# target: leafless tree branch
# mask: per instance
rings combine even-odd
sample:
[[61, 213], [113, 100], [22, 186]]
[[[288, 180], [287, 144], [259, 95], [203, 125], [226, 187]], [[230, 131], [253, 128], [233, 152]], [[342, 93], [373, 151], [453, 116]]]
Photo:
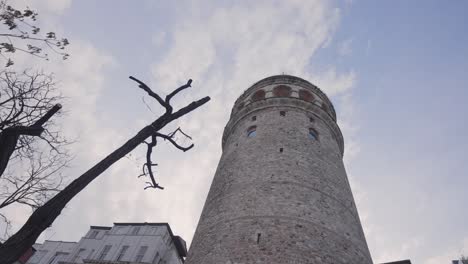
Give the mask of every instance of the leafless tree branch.
[[145, 83], [132, 76], [128, 77], [138, 83], [140, 88], [141, 88], [149, 94], [147, 95], [149, 95], [157, 100], [162, 106], [167, 107], [167, 105], [165, 101], [156, 93], [151, 90]]

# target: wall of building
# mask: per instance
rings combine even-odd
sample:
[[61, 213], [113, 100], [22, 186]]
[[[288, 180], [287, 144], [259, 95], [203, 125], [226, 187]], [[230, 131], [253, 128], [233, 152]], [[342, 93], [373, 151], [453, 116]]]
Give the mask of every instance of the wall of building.
[[[237, 100], [223, 136], [223, 152], [198, 225], [187, 260], [188, 264], [257, 263], [279, 264], [290, 263], [316, 263], [339, 264], [358, 263], [363, 264], [372, 263], [342, 160], [343, 150], [343, 139], [335, 118], [333, 107], [328, 99], [318, 88], [296, 77], [278, 76], [277, 80], [271, 77], [252, 86]], [[299, 95], [304, 90], [313, 95], [306, 98]], [[284, 93], [274, 92], [281, 85]], [[311, 136], [310, 131], [314, 131], [318, 138]], [[248, 136], [254, 128], [255, 136]]]
[[[36, 245], [38, 250], [28, 262], [28, 264], [58, 264], [57, 261], [49, 263], [54, 255], [54, 252], [62, 251], [66, 249], [67, 255], [62, 256], [58, 259], [64, 263], [95, 263], [96, 261], [109, 262], [123, 261], [131, 263], [174, 264], [183, 264], [183, 259], [179, 254], [174, 242], [174, 237], [167, 224], [150, 224], [116, 224], [112, 227], [92, 227], [80, 241], [76, 243], [69, 243], [65, 246], [59, 243], [47, 241], [42, 245]], [[146, 250], [140, 259], [137, 258], [142, 247], [146, 247]], [[124, 254], [120, 257], [123, 247], [128, 247]], [[102, 254], [107, 245], [109, 249], [105, 255]]]
[[58, 264], [58, 262], [67, 259], [70, 254], [73, 250], [77, 243], [73, 242], [53, 241], [46, 240], [43, 244], [38, 244], [34, 245], [36, 252], [32, 256], [27, 262], [27, 264]]

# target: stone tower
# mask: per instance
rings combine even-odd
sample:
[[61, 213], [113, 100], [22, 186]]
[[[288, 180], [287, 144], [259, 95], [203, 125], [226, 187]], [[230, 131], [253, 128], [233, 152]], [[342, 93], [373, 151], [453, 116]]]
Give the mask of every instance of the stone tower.
[[198, 224], [187, 260], [187, 264], [232, 264], [236, 263], [295, 264], [316, 263], [339, 264], [371, 264], [372, 260], [367, 246], [342, 159], [344, 147], [342, 134], [336, 122], [336, 113], [328, 97], [317, 87], [302, 78], [286, 75], [270, 76], [259, 81], [246, 90], [235, 103], [228, 123], [225, 128], [222, 141], [222, 155]]

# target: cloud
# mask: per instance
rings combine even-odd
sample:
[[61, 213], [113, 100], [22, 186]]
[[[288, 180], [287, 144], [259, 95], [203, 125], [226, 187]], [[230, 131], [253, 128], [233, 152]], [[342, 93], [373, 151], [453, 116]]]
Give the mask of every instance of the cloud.
[[[381, 263], [393, 261], [400, 260], [408, 259], [408, 256], [410, 256], [417, 252], [420, 247], [424, 244], [424, 239], [420, 237], [414, 237], [403, 243], [399, 245], [391, 247], [388, 247], [384, 250], [380, 250], [376, 257], [374, 259], [376, 263]], [[386, 238], [382, 237], [377, 239], [383, 244], [384, 239]], [[436, 262], [439, 263], [451, 263], [447, 261], [448, 262]]]
[[326, 92], [329, 97], [342, 94], [349, 91], [355, 84], [356, 80], [356, 74], [352, 71], [344, 73], [338, 73], [334, 67], [331, 67], [325, 71], [321, 71], [316, 74], [317, 75], [312, 77], [317, 85]]
[[167, 33], [163, 31], [155, 33], [151, 39], [152, 43], [157, 47], [161, 46], [165, 41], [167, 37]]
[[352, 44], [353, 40], [352, 39], [348, 39], [339, 44], [338, 49], [338, 54], [340, 54], [342, 56], [346, 56], [351, 54], [352, 52]]
[[176, 26], [173, 36], [174, 42], [165, 58], [156, 62], [153, 67], [153, 74], [156, 80], [165, 87], [175, 83], [183, 81], [189, 75], [195, 79], [202, 80], [217, 78], [226, 80], [224, 85], [245, 80], [237, 90], [245, 89], [248, 84], [269, 75], [282, 73], [303, 74], [312, 56], [327, 40], [335, 30], [339, 19], [339, 11], [322, 2], [316, 1], [283, 1], [273, 2], [258, 1], [248, 4], [224, 7], [220, 6], [206, 6], [207, 14], [196, 15], [183, 18]]

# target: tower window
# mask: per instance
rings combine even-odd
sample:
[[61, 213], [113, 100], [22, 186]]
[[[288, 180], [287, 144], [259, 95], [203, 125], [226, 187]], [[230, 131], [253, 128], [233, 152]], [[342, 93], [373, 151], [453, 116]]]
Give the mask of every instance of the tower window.
[[255, 137], [256, 135], [256, 126], [251, 126], [247, 131], [247, 136], [250, 137]]
[[237, 109], [239, 110], [243, 108], [245, 104], [244, 102], [240, 102], [238, 105]]
[[299, 98], [306, 101], [311, 102], [313, 102], [314, 98], [314, 97], [311, 92], [310, 92], [306, 90], [300, 90], [299, 93]]
[[309, 128], [309, 134], [308, 134], [310, 139], [317, 140], [318, 140], [318, 134], [316, 130], [312, 128]]
[[280, 111], [280, 116], [285, 116], [286, 114], [286, 112], [284, 111]]
[[256, 121], [256, 116], [252, 116], [251, 120], [252, 118], [252, 121]]
[[329, 111], [327, 105], [324, 103], [322, 103], [322, 106], [321, 106], [324, 111], [328, 112]]
[[258, 90], [252, 95], [251, 100], [253, 101], [257, 101], [265, 98], [265, 93], [266, 95], [265, 91], [260, 89], [261, 90]]
[[291, 87], [284, 85], [278, 85], [280, 86], [276, 86], [273, 90], [273, 95], [276, 97], [290, 97], [292, 92], [292, 91]]

